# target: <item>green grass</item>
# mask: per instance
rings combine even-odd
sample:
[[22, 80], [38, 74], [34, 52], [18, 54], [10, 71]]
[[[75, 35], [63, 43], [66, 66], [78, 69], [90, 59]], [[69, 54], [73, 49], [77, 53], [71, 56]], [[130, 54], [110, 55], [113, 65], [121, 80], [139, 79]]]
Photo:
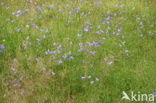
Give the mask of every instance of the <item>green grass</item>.
[[[0, 53], [0, 103], [132, 103], [127, 100], [121, 100], [123, 91], [129, 93], [133, 91], [136, 93], [140, 92], [143, 94], [149, 94], [154, 93], [156, 80], [155, 78], [156, 74], [156, 31], [155, 27], [156, 23], [156, 15], [155, 0], [72, 0], [34, 0], [32, 4], [27, 0], [0, 0], [0, 3], [5, 3], [5, 5], [0, 5], [0, 45], [5, 46], [4, 53]], [[28, 12], [18, 17], [11, 14], [15, 11], [28, 9]], [[48, 50], [51, 51], [59, 50], [61, 52], [50, 55], [45, 54]], [[82, 42], [84, 51], [80, 52], [78, 51]], [[49, 6], [54, 4], [54, 8], [44, 7], [43, 5]], [[84, 32], [84, 28], [91, 28], [88, 32]], [[92, 76], [90, 78], [82, 80], [82, 78], [87, 76]], [[42, 9], [41, 13], [37, 12], [39, 7]], [[68, 55], [66, 59], [61, 58], [66, 54]], [[135, 102], [138, 103], [147, 103], [147, 101]], [[63, 63], [59, 64], [59, 60], [63, 60]], [[89, 46], [88, 43], [92, 43], [93, 46]], [[83, 35], [78, 38], [78, 34]], [[16, 22], [11, 22], [10, 20], [14, 20]], [[19, 27], [22, 30], [18, 32]], [[47, 32], [41, 32], [47, 30]], [[51, 73], [57, 73], [54, 75]]]

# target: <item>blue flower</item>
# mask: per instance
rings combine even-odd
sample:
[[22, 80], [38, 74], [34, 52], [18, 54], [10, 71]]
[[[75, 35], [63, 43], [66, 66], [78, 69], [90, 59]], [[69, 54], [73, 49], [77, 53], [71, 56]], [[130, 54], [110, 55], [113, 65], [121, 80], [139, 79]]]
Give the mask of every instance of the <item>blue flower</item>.
[[156, 97], [156, 93], [153, 93], [154, 97]]
[[0, 50], [0, 53], [4, 53], [4, 51], [2, 50]]
[[0, 53], [4, 53], [4, 48], [6, 48], [2, 45], [0, 45]]
[[0, 48], [1, 50], [5, 48], [3, 45], [0, 45]]
[[16, 16], [17, 17], [18, 17], [25, 14], [25, 12], [26, 14], [28, 10], [19, 10], [17, 11], [12, 13], [12, 15]]
[[106, 21], [110, 21], [114, 18], [110, 17], [105, 18]]

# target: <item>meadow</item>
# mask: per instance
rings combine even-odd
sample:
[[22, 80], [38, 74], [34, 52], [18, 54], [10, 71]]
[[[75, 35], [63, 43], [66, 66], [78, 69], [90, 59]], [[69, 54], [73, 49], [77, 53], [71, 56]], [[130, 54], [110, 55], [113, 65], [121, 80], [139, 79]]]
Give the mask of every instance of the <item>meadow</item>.
[[132, 90], [136, 93], [151, 94], [155, 94], [156, 86], [156, 6], [156, 0], [0, 0], [0, 103], [134, 103], [153, 103], [155, 102], [141, 101], [136, 101], [122, 100], [122, 95], [123, 91], [129, 94]]

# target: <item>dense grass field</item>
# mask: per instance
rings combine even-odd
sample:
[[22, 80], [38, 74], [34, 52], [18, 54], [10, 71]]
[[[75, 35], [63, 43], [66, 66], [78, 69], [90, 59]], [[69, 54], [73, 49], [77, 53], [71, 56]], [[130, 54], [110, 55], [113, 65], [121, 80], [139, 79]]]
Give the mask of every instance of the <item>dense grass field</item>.
[[122, 94], [124, 90], [128, 95], [132, 92], [143, 94], [151, 94], [155, 93], [156, 85], [156, 5], [156, 0], [0, 0], [0, 103], [152, 103], [154, 102], [142, 101], [135, 102], [137, 101], [122, 100]]

